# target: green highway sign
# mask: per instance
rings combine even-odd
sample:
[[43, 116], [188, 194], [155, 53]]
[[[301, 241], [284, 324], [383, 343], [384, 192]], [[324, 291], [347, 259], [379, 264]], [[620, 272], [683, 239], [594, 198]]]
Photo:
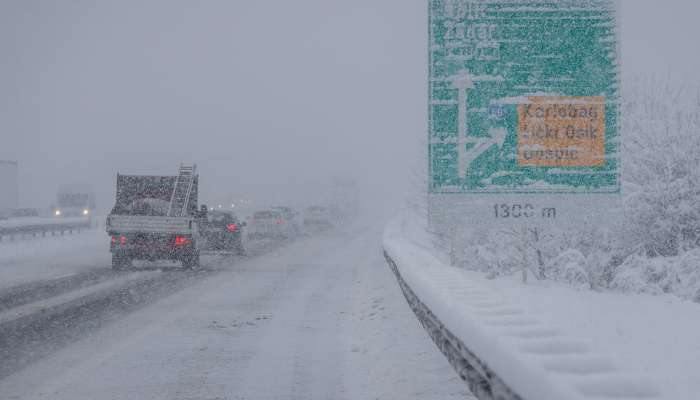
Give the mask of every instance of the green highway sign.
[[429, 191], [434, 194], [453, 193], [620, 193], [620, 145], [618, 40], [616, 34], [616, 8], [613, 0], [429, 0]]

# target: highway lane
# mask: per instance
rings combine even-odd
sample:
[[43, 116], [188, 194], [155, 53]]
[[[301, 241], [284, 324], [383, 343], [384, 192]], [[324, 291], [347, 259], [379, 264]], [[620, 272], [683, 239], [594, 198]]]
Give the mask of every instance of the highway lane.
[[178, 291], [129, 313], [124, 314], [46, 357], [0, 380], [0, 398], [29, 399], [257, 399], [466, 398], [468, 390], [436, 349], [409, 309], [382, 257], [379, 229], [358, 228], [347, 232], [305, 238], [256, 256], [231, 262], [223, 260], [215, 271]]
[[[210, 255], [202, 257], [203, 268], [191, 271], [183, 270], [177, 263], [159, 262], [139, 262], [129, 271], [114, 272], [107, 261], [88, 250], [84, 260], [93, 254], [93, 264], [83, 263], [76, 271], [54, 277], [50, 273], [46, 279], [39, 279], [41, 270], [36, 270], [27, 275], [27, 281], [17, 285], [0, 288], [0, 371], [0, 378], [9, 375], [79, 339], [100, 329], [134, 311], [223, 270], [243, 260], [254, 258], [288, 243], [284, 241], [260, 240], [246, 243], [248, 253], [244, 256]], [[35, 259], [31, 257], [22, 257], [22, 262], [39, 263], [46, 260], [43, 254]], [[10, 263], [0, 268], [15, 266]], [[95, 250], [88, 244], [88, 249]]]

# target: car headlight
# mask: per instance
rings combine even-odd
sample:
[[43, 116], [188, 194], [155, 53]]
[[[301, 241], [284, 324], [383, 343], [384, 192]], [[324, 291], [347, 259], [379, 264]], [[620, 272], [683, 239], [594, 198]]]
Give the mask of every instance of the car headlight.
[[86, 216], [87, 215], [89, 214], [89, 210], [88, 209], [84, 209], [82, 213], [82, 214]]
[[54, 214], [56, 215], [54, 216], [60, 216], [61, 214], [61, 210], [57, 210], [59, 209], [55, 210]]

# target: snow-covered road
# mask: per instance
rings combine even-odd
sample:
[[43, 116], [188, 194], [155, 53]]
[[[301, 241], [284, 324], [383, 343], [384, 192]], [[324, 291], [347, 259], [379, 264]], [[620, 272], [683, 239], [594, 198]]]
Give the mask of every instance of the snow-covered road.
[[126, 316], [0, 381], [0, 398], [31, 399], [344, 399], [470, 398], [466, 387], [432, 343], [410, 310], [383, 259], [380, 245], [381, 227], [302, 239], [258, 257], [222, 264], [223, 271], [214, 274], [185, 289]]

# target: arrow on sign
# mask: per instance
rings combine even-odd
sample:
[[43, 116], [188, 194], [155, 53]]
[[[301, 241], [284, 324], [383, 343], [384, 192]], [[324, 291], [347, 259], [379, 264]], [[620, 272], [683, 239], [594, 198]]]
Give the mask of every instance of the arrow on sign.
[[501, 149], [505, 141], [507, 134], [507, 130], [503, 127], [498, 128], [489, 128], [489, 133], [490, 137], [464, 137], [463, 143], [461, 139], [459, 144], [461, 152], [459, 158], [460, 177], [466, 178], [467, 170], [470, 164], [482, 154], [490, 149], [494, 145]]
[[505, 128], [490, 128], [489, 133], [490, 137], [468, 137], [468, 91], [474, 88], [474, 80], [478, 79], [465, 70], [458, 74], [451, 77], [450, 80], [453, 86], [458, 89], [458, 150], [459, 175], [461, 179], [466, 179], [468, 167], [475, 159], [495, 145], [499, 146], [499, 150], [503, 145], [507, 132]]

